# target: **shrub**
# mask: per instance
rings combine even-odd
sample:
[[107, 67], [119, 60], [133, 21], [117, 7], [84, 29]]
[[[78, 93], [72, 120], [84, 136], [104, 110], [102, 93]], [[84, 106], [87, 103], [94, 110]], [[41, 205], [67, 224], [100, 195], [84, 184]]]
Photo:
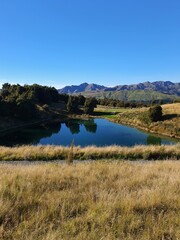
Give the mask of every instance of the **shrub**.
[[160, 105], [156, 105], [151, 107], [150, 106], [149, 113], [149, 117], [152, 122], [154, 122], [162, 120], [162, 107]]

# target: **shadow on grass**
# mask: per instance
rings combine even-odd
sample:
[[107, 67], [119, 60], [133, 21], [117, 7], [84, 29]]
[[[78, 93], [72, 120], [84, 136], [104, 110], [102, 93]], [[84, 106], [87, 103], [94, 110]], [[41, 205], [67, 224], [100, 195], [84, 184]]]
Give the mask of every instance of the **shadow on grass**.
[[95, 112], [94, 115], [97, 116], [105, 116], [103, 115], [109, 116], [116, 115], [119, 113], [117, 112]]
[[163, 121], [166, 120], [170, 120], [177, 117], [179, 115], [177, 114], [167, 114], [163, 116]]

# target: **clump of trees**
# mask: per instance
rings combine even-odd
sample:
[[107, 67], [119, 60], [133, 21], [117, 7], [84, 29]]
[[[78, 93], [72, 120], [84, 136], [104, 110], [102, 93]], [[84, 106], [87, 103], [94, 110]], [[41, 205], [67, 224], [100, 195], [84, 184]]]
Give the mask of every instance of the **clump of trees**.
[[[25, 120], [34, 117], [36, 114], [36, 104], [49, 104], [53, 102], [58, 102], [60, 97], [60, 95], [59, 95], [57, 90], [53, 87], [42, 86], [37, 84], [30, 85], [26, 85], [22, 86], [18, 84], [16, 85], [12, 85], [8, 83], [4, 83], [6, 84], [3, 84], [2, 89], [0, 95], [0, 110], [1, 116], [7, 116], [19, 118]], [[62, 99], [64, 97], [62, 96], [61, 96]]]
[[162, 107], [159, 105], [155, 105], [149, 108], [149, 117], [152, 122], [154, 122], [161, 121], [162, 119]]
[[94, 109], [97, 105], [98, 102], [97, 101], [95, 98], [85, 98], [85, 97], [81, 95], [77, 96], [74, 96], [70, 95], [68, 99], [67, 105], [67, 109], [69, 113], [79, 113], [83, 111], [81, 110], [80, 109], [80, 108], [84, 110], [84, 113], [88, 114], [92, 114], [94, 110]]
[[140, 101], [126, 101], [113, 99], [107, 98], [103, 98], [105, 99], [99, 99], [98, 102], [99, 105], [109, 106], [114, 107], [131, 108], [148, 107], [154, 105], [161, 105], [169, 102], [169, 103], [173, 102], [169, 100], [153, 100], [148, 102]]
[[99, 99], [98, 102], [99, 105], [107, 106], [116, 107], [131, 108], [146, 107], [149, 105], [147, 103], [139, 102], [131, 102], [118, 100], [106, 98], [103, 99]]

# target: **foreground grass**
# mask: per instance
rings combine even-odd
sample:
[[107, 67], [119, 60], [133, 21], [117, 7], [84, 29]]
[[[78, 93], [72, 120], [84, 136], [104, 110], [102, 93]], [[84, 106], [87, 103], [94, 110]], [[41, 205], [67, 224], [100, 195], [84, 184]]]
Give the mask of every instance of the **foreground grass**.
[[32, 161], [41, 160], [45, 161], [52, 160], [65, 160], [70, 154], [73, 159], [80, 160], [85, 160], [114, 159], [119, 159], [138, 160], [142, 159], [147, 160], [153, 160], [160, 159], [158, 160], [172, 159], [176, 160], [180, 159], [180, 144], [175, 145], [165, 145], [159, 146], [151, 145], [147, 146], [139, 145], [132, 147], [109, 146], [105, 147], [88, 146], [83, 148], [79, 147], [68, 148], [68, 147], [48, 145], [44, 146], [38, 145], [40, 146], [32, 146], [26, 145], [28, 146], [12, 147], [0, 147], [0, 161], [10, 161], [21, 160], [19, 161], [27, 160]]
[[147, 115], [149, 108], [128, 109], [118, 108], [120, 109], [109, 108], [105, 108], [101, 106], [97, 106], [99, 107], [95, 110], [95, 115], [107, 118], [115, 122], [133, 126], [137, 127], [146, 131], [160, 134], [172, 137], [180, 138], [180, 103], [175, 103], [173, 104], [168, 104], [162, 105], [163, 113], [163, 120], [158, 122], [148, 122], [145, 116]]
[[101, 239], [108, 240], [122, 239], [131, 240], [175, 240], [180, 239], [180, 163], [176, 161], [160, 161], [162, 162], [140, 163], [116, 162], [110, 163], [104, 162], [86, 163], [88, 164], [79, 163], [74, 165], [58, 164], [51, 164], [20, 166], [0, 164], [0, 239], [35, 240], [33, 239], [54, 240], [58, 239], [97, 240]]

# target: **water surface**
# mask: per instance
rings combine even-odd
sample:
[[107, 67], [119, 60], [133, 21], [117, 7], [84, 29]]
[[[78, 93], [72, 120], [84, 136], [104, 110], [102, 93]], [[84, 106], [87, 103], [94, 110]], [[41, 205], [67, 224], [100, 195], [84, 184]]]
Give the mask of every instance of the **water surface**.
[[104, 119], [92, 119], [88, 120], [72, 120], [62, 123], [52, 123], [46, 124], [42, 126], [31, 127], [13, 132], [9, 133], [4, 136], [0, 136], [0, 145], [9, 146], [29, 144], [33, 144], [35, 145], [39, 144], [46, 145], [48, 144], [69, 146], [74, 139], [74, 144], [82, 146], [93, 145], [99, 146], [114, 145], [131, 146], [140, 144], [147, 145], [152, 144], [156, 145], [167, 144], [173, 144], [178, 142], [178, 140], [173, 139], [146, 133], [131, 127], [126, 126], [114, 123]]

